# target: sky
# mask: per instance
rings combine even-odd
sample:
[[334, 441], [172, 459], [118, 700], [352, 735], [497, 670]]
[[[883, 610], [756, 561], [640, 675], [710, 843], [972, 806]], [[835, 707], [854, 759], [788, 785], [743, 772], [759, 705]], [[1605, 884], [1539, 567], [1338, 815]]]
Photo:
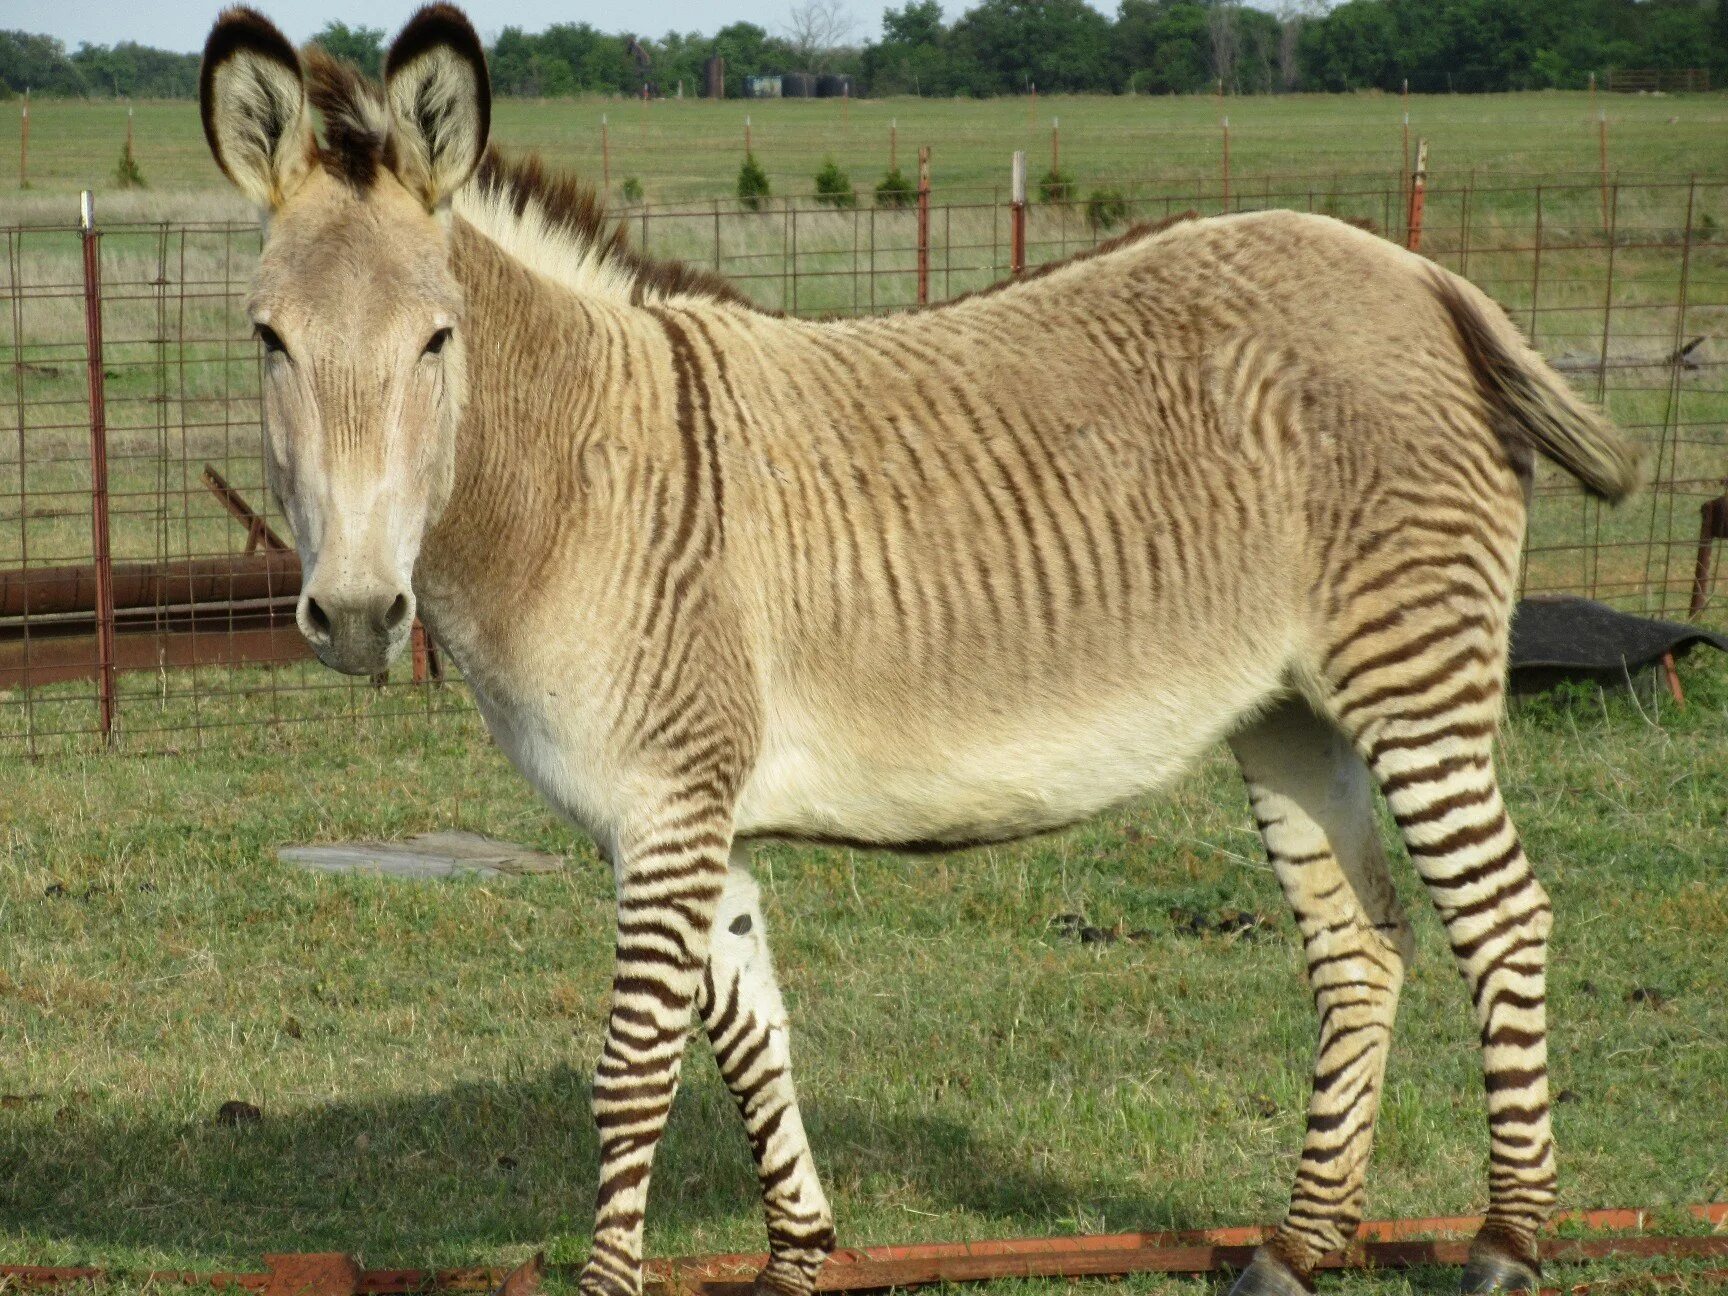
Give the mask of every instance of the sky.
[[[629, 29], [639, 34], [658, 36], [669, 30], [711, 32], [733, 21], [748, 20], [776, 33], [783, 31], [794, 0], [638, 0], [625, 5], [584, 0], [466, 0], [464, 6], [483, 36], [490, 37], [508, 25], [535, 31], [556, 22], [588, 22], [606, 31]], [[62, 39], [70, 50], [82, 42], [109, 44], [129, 40], [166, 49], [197, 51], [225, 0], [0, 0], [0, 28], [42, 32]], [[330, 20], [381, 28], [393, 34], [418, 6], [417, 0], [250, 0], [297, 42], [307, 39]], [[878, 38], [885, 0], [856, 0], [848, 6], [856, 21], [853, 40]], [[944, 8], [952, 18], [970, 6], [964, 0], [945, 0]]]

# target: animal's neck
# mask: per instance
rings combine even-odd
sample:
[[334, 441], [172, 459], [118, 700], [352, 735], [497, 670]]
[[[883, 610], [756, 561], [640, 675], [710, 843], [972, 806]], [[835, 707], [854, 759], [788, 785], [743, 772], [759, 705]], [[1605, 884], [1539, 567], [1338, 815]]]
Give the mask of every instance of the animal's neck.
[[456, 437], [452, 494], [439, 522], [426, 539], [419, 564], [432, 589], [467, 595], [479, 587], [495, 590], [509, 583], [568, 526], [582, 502], [578, 488], [586, 445], [613, 433], [619, 420], [620, 367], [624, 350], [618, 325], [599, 305], [585, 302], [539, 278], [459, 218], [453, 232], [453, 267], [465, 296], [466, 402]]

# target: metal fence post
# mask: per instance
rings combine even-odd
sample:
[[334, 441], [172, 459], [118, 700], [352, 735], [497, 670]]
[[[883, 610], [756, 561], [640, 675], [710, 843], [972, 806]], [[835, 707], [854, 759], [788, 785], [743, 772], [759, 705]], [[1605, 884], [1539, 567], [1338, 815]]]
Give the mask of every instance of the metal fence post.
[[80, 200], [90, 433], [91, 507], [100, 727], [105, 740], [112, 742], [116, 714], [113, 576], [111, 558], [100, 264], [100, 236], [95, 227], [92, 193], [84, 190]]
[[930, 187], [929, 146], [921, 146], [919, 152], [919, 163], [917, 221], [917, 304], [928, 305], [929, 294], [930, 204]]
[[1420, 251], [1427, 176], [1427, 140], [1418, 139], [1415, 169], [1410, 180], [1410, 193], [1407, 226], [1407, 248], [1411, 251]]
[[1011, 181], [1011, 211], [1010, 274], [1016, 277], [1025, 271], [1026, 251], [1025, 240], [1026, 230], [1027, 175], [1025, 150], [1016, 150], [1012, 156]]

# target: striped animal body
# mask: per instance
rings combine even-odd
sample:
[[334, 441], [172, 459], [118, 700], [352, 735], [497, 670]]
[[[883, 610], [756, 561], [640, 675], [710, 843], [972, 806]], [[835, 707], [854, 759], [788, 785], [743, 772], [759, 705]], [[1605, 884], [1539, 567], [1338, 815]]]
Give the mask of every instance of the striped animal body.
[[1238, 1282], [1243, 1291], [1293, 1292], [1356, 1225], [1388, 1042], [1411, 943], [1374, 823], [1374, 791], [1384, 794], [1442, 917], [1477, 1010], [1488, 1094], [1491, 1207], [1466, 1281], [1483, 1290], [1532, 1280], [1535, 1233], [1554, 1205], [1543, 992], [1549, 906], [1502, 805], [1491, 756], [1532, 460], [1541, 453], [1611, 500], [1633, 488], [1636, 456], [1547, 367], [1474, 287], [1368, 234], [1325, 218], [1268, 212], [1147, 229], [1020, 282], [927, 312], [812, 323], [762, 313], [704, 274], [640, 259], [578, 186], [485, 152], [489, 101], [479, 43], [459, 12], [437, 5], [414, 18], [390, 52], [382, 88], [291, 46], [249, 10], [225, 14], [205, 55], [203, 113], [217, 161], [269, 214], [253, 309], [265, 342], [270, 474], [307, 567], [300, 624], [326, 663], [361, 674], [399, 652], [416, 609], [459, 662], [496, 739], [543, 796], [597, 839], [617, 873], [617, 964], [592, 1101], [601, 1136], [597, 1217], [585, 1292], [636, 1293], [649, 1174], [693, 1018], [705, 1026], [756, 1153], [772, 1251], [761, 1287], [806, 1294], [835, 1236], [794, 1097], [786, 1022], [745, 848], [762, 837], [928, 848], [1010, 839], [1066, 825], [1165, 782], [1220, 740], [1238, 756], [1271, 861], [1296, 915], [1321, 1024], [1307, 1132], [1287, 1220]]

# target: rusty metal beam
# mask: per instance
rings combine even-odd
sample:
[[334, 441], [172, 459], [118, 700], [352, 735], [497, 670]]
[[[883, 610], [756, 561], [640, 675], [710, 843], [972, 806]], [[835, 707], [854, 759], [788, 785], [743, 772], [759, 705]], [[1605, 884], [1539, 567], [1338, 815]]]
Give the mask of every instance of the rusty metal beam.
[[[113, 605], [117, 610], [195, 604], [217, 604], [256, 599], [298, 597], [301, 575], [298, 556], [292, 552], [269, 552], [157, 563], [122, 563], [112, 567]], [[0, 570], [0, 618], [34, 617], [91, 612], [97, 607], [96, 570], [91, 564]]]
[[[311, 659], [311, 651], [295, 625], [293, 598], [250, 605], [170, 609], [158, 614], [117, 618], [113, 664], [117, 672], [214, 665], [277, 664]], [[0, 626], [0, 691], [98, 677], [99, 665], [94, 626], [87, 616], [76, 621], [31, 624], [26, 634], [21, 626]]]
[[[1117, 1276], [1138, 1272], [1203, 1273], [1242, 1268], [1270, 1228], [1242, 1227], [1167, 1233], [1140, 1233], [879, 1247], [837, 1251], [818, 1276], [818, 1291], [876, 1291], [935, 1283], [1033, 1277]], [[545, 1272], [575, 1279], [580, 1265], [546, 1265], [542, 1255], [513, 1270], [491, 1267], [432, 1270], [364, 1270], [342, 1253], [269, 1254], [265, 1273], [200, 1273], [161, 1271], [132, 1276], [148, 1283], [237, 1288], [270, 1296], [408, 1296], [425, 1293], [491, 1291], [497, 1296], [534, 1296]], [[1470, 1233], [1482, 1223], [1481, 1216], [1365, 1222], [1351, 1247], [1320, 1262], [1327, 1269], [1462, 1265], [1469, 1251], [1467, 1241], [1411, 1241], [1418, 1232]], [[754, 1275], [767, 1258], [760, 1255], [716, 1255], [649, 1262], [646, 1277], [659, 1296], [747, 1296]], [[1613, 1257], [1728, 1257], [1728, 1235], [1634, 1235], [1593, 1239], [1545, 1238], [1538, 1244], [1544, 1260], [1562, 1262]], [[40, 1290], [107, 1278], [102, 1269], [0, 1265], [0, 1285]], [[1680, 1275], [1652, 1275], [1541, 1289], [1544, 1296], [1620, 1287], [1632, 1282], [1666, 1285], [1689, 1281], [1728, 1282], [1728, 1268], [1711, 1268]], [[1639, 1210], [1570, 1211], [1555, 1221], [1600, 1229], [1642, 1230], [1656, 1213]], [[1684, 1207], [1696, 1221], [1719, 1228], [1728, 1222], [1728, 1202]]]
[[269, 525], [236, 488], [232, 487], [215, 466], [207, 462], [203, 468], [201, 476], [206, 487], [215, 495], [226, 511], [248, 530], [248, 540], [245, 553], [250, 554], [261, 546], [267, 551], [285, 552], [291, 548]]

